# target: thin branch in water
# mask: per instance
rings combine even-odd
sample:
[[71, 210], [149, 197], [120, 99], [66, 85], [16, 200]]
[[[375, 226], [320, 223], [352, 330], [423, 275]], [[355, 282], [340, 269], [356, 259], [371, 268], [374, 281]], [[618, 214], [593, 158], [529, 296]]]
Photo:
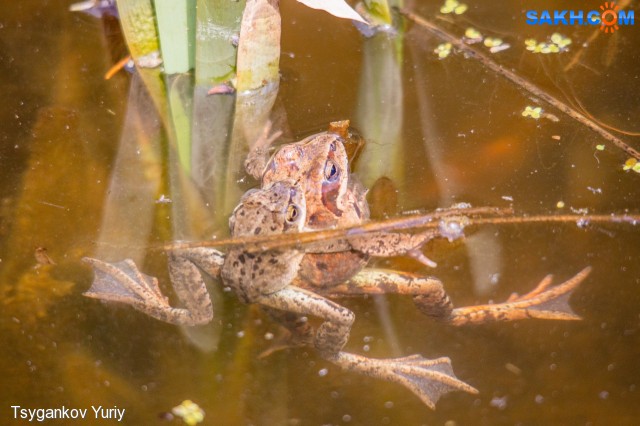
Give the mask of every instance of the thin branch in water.
[[[622, 223], [634, 226], [640, 224], [640, 214], [621, 214], [585, 215], [581, 214], [514, 216], [512, 210], [484, 207], [476, 208], [443, 210], [431, 214], [421, 215], [415, 215], [367, 223], [359, 226], [293, 234], [282, 234], [223, 239], [213, 241], [164, 244], [160, 249], [171, 250], [199, 247], [241, 247], [250, 252], [263, 251], [286, 247], [292, 247], [301, 248], [307, 244], [372, 233], [386, 231], [432, 229], [443, 229], [443, 225], [459, 224], [458, 236], [462, 236], [462, 229], [471, 226], [513, 224], [536, 223], [573, 223], [581, 227], [594, 223]], [[441, 236], [446, 236], [445, 231], [441, 231]]]
[[575, 120], [594, 131], [623, 151], [635, 159], [640, 160], [640, 152], [606, 130], [601, 126], [575, 109], [544, 91], [526, 79], [505, 68], [486, 55], [463, 42], [455, 36], [432, 22], [405, 9], [399, 11], [406, 17], [421, 27], [443, 40], [450, 43], [459, 50], [463, 52], [470, 57], [476, 59], [486, 67], [509, 80], [518, 86], [553, 106]]
[[438, 228], [440, 219], [456, 217], [472, 218], [478, 216], [502, 216], [513, 214], [513, 210], [509, 208], [484, 207], [476, 208], [453, 208], [440, 210], [432, 213], [403, 216], [396, 218], [366, 223], [362, 225], [317, 231], [288, 234], [259, 235], [250, 237], [232, 238], [200, 242], [169, 243], [155, 248], [162, 250], [170, 250], [200, 247], [242, 247], [250, 251], [262, 251], [285, 247], [300, 247], [306, 244], [338, 239], [348, 236], [387, 231], [414, 229]]

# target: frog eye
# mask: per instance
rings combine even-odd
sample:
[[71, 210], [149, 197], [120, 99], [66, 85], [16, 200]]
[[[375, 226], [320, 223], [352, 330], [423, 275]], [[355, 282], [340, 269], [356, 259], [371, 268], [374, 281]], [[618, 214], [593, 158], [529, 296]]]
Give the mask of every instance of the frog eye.
[[330, 160], [328, 160], [325, 165], [324, 174], [326, 180], [330, 182], [334, 182], [338, 179], [339, 175], [339, 171], [338, 168], [334, 162]]
[[290, 204], [287, 209], [285, 218], [288, 223], [295, 223], [298, 219], [300, 215], [300, 210], [298, 206], [294, 204]]

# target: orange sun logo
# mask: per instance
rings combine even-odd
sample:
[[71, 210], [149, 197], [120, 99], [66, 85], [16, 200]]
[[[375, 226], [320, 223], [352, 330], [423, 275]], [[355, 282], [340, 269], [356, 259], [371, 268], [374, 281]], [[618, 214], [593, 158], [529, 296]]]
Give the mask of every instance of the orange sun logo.
[[606, 33], [612, 33], [619, 29], [618, 24], [618, 14], [617, 12], [620, 8], [613, 2], [606, 2], [599, 7], [602, 11], [601, 16], [601, 21], [600, 30]]

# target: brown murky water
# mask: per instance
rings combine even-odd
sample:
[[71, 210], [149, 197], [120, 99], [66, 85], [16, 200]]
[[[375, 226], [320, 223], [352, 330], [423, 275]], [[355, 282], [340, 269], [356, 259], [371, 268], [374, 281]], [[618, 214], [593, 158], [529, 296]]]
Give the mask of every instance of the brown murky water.
[[[629, 225], [609, 224], [586, 226], [549, 224], [480, 226], [464, 243], [433, 245], [428, 252], [440, 267], [429, 272], [407, 259], [377, 264], [438, 275], [458, 305], [504, 300], [512, 291], [525, 292], [550, 272], [562, 281], [589, 264], [594, 271], [571, 300], [584, 322], [519, 322], [458, 329], [430, 322], [405, 297], [343, 301], [358, 315], [348, 349], [380, 358], [420, 353], [427, 357], [450, 356], [457, 376], [479, 389], [480, 395], [448, 394], [432, 412], [403, 387], [341, 372], [308, 350], [283, 351], [261, 360], [257, 356], [271, 344], [264, 336], [279, 330], [258, 311], [241, 305], [230, 295], [218, 294], [215, 324], [196, 333], [160, 323], [130, 309], [104, 305], [80, 296], [90, 285], [91, 272], [78, 261], [85, 255], [135, 258], [143, 270], [167, 282], [163, 255], [146, 249], [169, 237], [170, 208], [156, 201], [168, 189], [152, 182], [167, 171], [162, 158], [167, 148], [134, 147], [134, 163], [126, 163], [123, 128], [138, 129], [138, 141], [153, 140], [159, 126], [130, 77], [122, 74], [107, 82], [101, 77], [112, 62], [106, 40], [116, 36], [114, 26], [84, 15], [71, 14], [58, 2], [23, 1], [4, 5], [0, 17], [1, 122], [0, 165], [0, 424], [26, 424], [28, 420], [15, 420], [13, 407], [88, 409], [88, 420], [64, 421], [56, 424], [96, 424], [91, 407], [126, 408], [123, 424], [173, 424], [161, 416], [186, 398], [196, 401], [206, 412], [205, 425], [291, 424], [298, 425], [637, 424], [640, 420], [640, 230]], [[640, 212], [640, 174], [621, 171], [627, 157], [607, 143], [604, 152], [596, 149], [602, 138], [458, 53], [439, 61], [432, 51], [440, 42], [411, 24], [397, 65], [392, 43], [362, 40], [353, 26], [290, 2], [283, 2], [283, 76], [277, 105], [284, 110], [293, 136], [303, 136], [335, 119], [349, 118], [370, 140], [355, 169], [368, 186], [384, 175], [391, 179], [396, 189], [376, 199], [393, 201], [372, 208], [388, 212], [435, 208], [463, 201], [477, 205], [512, 206], [520, 213], [554, 213], [587, 208], [591, 213]], [[495, 57], [559, 97], [578, 102], [595, 117], [615, 127], [638, 132], [635, 118], [640, 114], [638, 28], [630, 27], [592, 40], [574, 69], [562, 70], [594, 28], [561, 28], [574, 41], [569, 52], [558, 55], [535, 55], [523, 50], [524, 38], [545, 39], [553, 30], [525, 25], [521, 3], [505, 4], [498, 10], [487, 2], [475, 4], [456, 26], [462, 32], [468, 24], [506, 39], [513, 47]], [[527, 119], [520, 116], [526, 105], [540, 105], [561, 121]], [[43, 246], [55, 264], [36, 267], [34, 250]], [[440, 6], [434, 3], [417, 8], [425, 16], [434, 16]], [[125, 215], [108, 213], [114, 198], [119, 199]], [[140, 235], [137, 244], [120, 245], [123, 236]], [[116, 179], [137, 184], [126, 190], [113, 183]]]

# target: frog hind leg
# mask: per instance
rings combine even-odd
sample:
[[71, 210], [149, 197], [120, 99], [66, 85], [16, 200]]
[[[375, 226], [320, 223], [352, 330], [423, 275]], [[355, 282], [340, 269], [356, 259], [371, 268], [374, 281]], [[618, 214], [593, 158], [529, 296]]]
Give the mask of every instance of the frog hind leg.
[[430, 408], [434, 408], [436, 403], [441, 396], [451, 391], [460, 390], [472, 393], [477, 393], [476, 389], [456, 378], [448, 358], [429, 360], [418, 355], [392, 359], [374, 359], [342, 351], [348, 339], [351, 326], [355, 318], [351, 311], [317, 294], [295, 287], [288, 287], [277, 292], [260, 297], [256, 302], [277, 309], [302, 315], [315, 315], [325, 320], [317, 329], [313, 343], [316, 349], [322, 357], [345, 370], [401, 384], [413, 392]]
[[405, 357], [392, 359], [373, 359], [346, 352], [339, 352], [328, 360], [348, 371], [353, 371], [365, 375], [401, 384], [410, 390], [421, 399], [424, 404], [433, 409], [440, 397], [452, 391], [464, 391], [474, 394], [478, 393], [477, 389], [458, 379], [453, 372], [449, 357], [443, 357], [429, 360], [419, 355], [413, 355]]
[[586, 267], [575, 275], [561, 284], [551, 287], [552, 276], [548, 275], [530, 292], [521, 296], [513, 295], [504, 303], [457, 308], [453, 310], [447, 322], [457, 326], [472, 323], [480, 323], [498, 321], [511, 321], [531, 318], [557, 320], [581, 320], [580, 316], [573, 311], [569, 304], [569, 300], [574, 291], [590, 273], [591, 267]]
[[[325, 288], [322, 294], [336, 297], [348, 295], [372, 295], [397, 294], [413, 296], [415, 304], [428, 316], [437, 319], [444, 319], [449, 317], [453, 311], [453, 305], [440, 280], [432, 277], [425, 277], [410, 273], [377, 268], [365, 268], [350, 279], [340, 284]], [[322, 291], [322, 289], [314, 287], [315, 291]]]
[[156, 319], [173, 324], [186, 325], [196, 325], [209, 323], [213, 316], [213, 308], [198, 266], [208, 272], [215, 272], [216, 256], [209, 256], [209, 261], [202, 261], [196, 248], [194, 254], [190, 249], [181, 252], [181, 257], [170, 251], [170, 271], [171, 279], [178, 297], [185, 306], [184, 308], [175, 308], [170, 306], [167, 299], [161, 292], [156, 278], [144, 274], [138, 270], [134, 262], [129, 259], [120, 262], [110, 263], [87, 257], [82, 260], [91, 265], [95, 273], [95, 278], [89, 290], [84, 293], [85, 296], [111, 302], [127, 304], [140, 311]]
[[109, 302], [114, 302], [126, 304], [152, 317], [166, 322], [175, 323], [188, 322], [189, 313], [185, 310], [173, 308], [169, 305], [167, 298], [162, 295], [159, 288], [157, 279], [140, 272], [133, 261], [129, 259], [120, 262], [110, 263], [91, 258], [83, 258], [84, 262], [90, 264], [94, 270], [95, 277], [90, 289], [84, 293], [85, 296]]
[[576, 320], [581, 318], [573, 312], [568, 302], [573, 292], [587, 276], [592, 268], [587, 267], [570, 279], [559, 285], [551, 287], [551, 276], [547, 277], [532, 291], [522, 296], [513, 295], [504, 303], [454, 308], [440, 281], [434, 278], [422, 277], [412, 274], [379, 269], [365, 269], [344, 284], [328, 289], [327, 293], [333, 295], [366, 294], [387, 294], [391, 293], [412, 295], [417, 306], [424, 314], [437, 320], [455, 325], [475, 324], [498, 321], [511, 321], [530, 318], [564, 320]]

